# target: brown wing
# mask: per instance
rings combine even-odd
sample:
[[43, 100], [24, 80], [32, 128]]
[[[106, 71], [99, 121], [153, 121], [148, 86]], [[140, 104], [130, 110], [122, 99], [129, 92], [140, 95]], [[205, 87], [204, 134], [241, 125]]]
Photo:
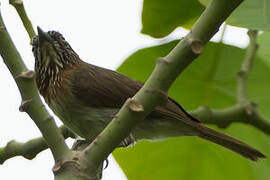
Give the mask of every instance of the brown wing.
[[73, 93], [77, 98], [81, 102], [86, 106], [95, 107], [103, 107], [120, 108], [126, 100], [128, 98], [133, 96], [141, 87], [142, 83], [138, 82], [127, 77], [117, 72], [95, 66], [88, 64], [84, 63], [78, 67], [73, 73], [73, 78], [71, 83], [72, 85]]
[[[73, 78], [71, 82], [72, 86], [73, 93], [79, 101], [81, 103], [87, 106], [92, 107], [100, 107], [119, 108], [123, 105], [127, 98], [133, 97], [136, 93], [143, 85], [143, 83], [136, 81], [125, 76], [117, 72], [113, 71], [103, 68], [92, 65], [83, 62], [73, 73]], [[164, 107], [160, 107], [156, 108], [150, 116], [176, 116], [181, 117], [185, 119], [190, 119], [199, 122], [185, 111], [176, 101], [171, 98], [168, 98], [168, 104]]]

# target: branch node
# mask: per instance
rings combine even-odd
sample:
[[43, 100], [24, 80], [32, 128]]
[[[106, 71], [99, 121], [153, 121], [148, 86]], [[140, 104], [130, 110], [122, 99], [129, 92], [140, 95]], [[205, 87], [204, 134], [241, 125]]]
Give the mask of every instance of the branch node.
[[31, 103], [32, 101], [32, 99], [25, 99], [27, 100], [23, 100], [19, 108], [19, 111], [22, 112], [26, 112], [27, 110], [27, 109]]
[[[79, 172], [80, 166], [77, 162], [77, 159], [80, 159], [76, 156], [71, 160], [62, 160], [64, 159], [57, 160], [52, 170], [54, 174], [60, 173], [61, 171], [65, 171], [70, 168], [71, 169], [76, 171]], [[74, 159], [76, 160], [73, 160]]]
[[114, 115], [114, 122], [118, 124], [120, 123], [118, 116], [119, 115]]
[[252, 101], [251, 100], [250, 105], [255, 109], [256, 109], [258, 105], [256, 102]]
[[55, 164], [56, 165], [54, 165], [52, 170], [54, 174], [56, 174], [61, 170], [64, 163], [65, 162], [61, 159], [59, 160], [57, 160]]
[[93, 140], [93, 145], [95, 145], [95, 146], [99, 144], [98, 142], [99, 140], [98, 141], [99, 137], [98, 135], [94, 141]]
[[85, 179], [90, 180], [94, 179], [92, 178], [87, 174], [84, 171], [86, 167], [82, 164], [81, 165], [79, 160], [82, 159], [78, 156], [79, 154], [75, 153], [77, 154], [73, 154], [73, 158], [72, 156], [71, 159], [61, 159], [57, 160], [52, 170], [55, 176], [59, 174], [68, 172], [74, 176], [74, 177], [78, 177], [78, 179]]
[[256, 113], [257, 112], [255, 112], [257, 107], [257, 103], [253, 102], [251, 102], [245, 107], [245, 111], [249, 117], [250, 116], [251, 116]]
[[23, 4], [23, 1], [21, 0], [9, 0], [9, 4], [13, 5], [14, 6]]
[[33, 79], [35, 75], [35, 72], [33, 71], [26, 70], [20, 73], [20, 74], [15, 77], [15, 79], [19, 78], [28, 79]]
[[251, 116], [253, 112], [252, 111], [249, 107], [246, 107], [245, 110], [248, 116]]
[[129, 105], [128, 106], [131, 111], [136, 112], [143, 112], [144, 111], [144, 107], [136, 100], [132, 98], [130, 98], [129, 101]]
[[198, 107], [199, 112], [200, 111], [204, 111], [208, 113], [212, 112], [211, 111], [209, 107], [204, 105], [202, 105]]
[[163, 57], [161, 58], [162, 57], [158, 58], [157, 58], [156, 62], [158, 63], [156, 64], [163, 64], [161, 63], [168, 65], [172, 63], [167, 59]]
[[253, 38], [257, 36], [258, 32], [257, 30], [250, 30], [246, 33], [248, 34], [249, 38]]
[[14, 140], [9, 141], [6, 146], [6, 149], [9, 149], [12, 145], [17, 143], [17, 141], [13, 139]]
[[6, 31], [6, 30], [5, 26], [0, 26], [0, 31]]
[[31, 160], [35, 158], [37, 154], [33, 153], [28, 153], [30, 154], [26, 154], [22, 155], [23, 157], [29, 160]]
[[242, 78], [243, 78], [247, 77], [248, 73], [246, 70], [239, 70], [237, 73], [237, 75]]
[[202, 54], [204, 45], [203, 44], [200, 40], [191, 38], [189, 39], [188, 40], [188, 44], [189, 42], [192, 51], [195, 55], [199, 55]]

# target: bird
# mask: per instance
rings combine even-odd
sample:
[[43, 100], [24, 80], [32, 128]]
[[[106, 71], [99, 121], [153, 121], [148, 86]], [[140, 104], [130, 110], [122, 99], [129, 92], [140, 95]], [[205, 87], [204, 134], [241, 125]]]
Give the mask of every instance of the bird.
[[[59, 119], [72, 131], [79, 136], [89, 141], [93, 141], [111, 121], [115, 116], [127, 99], [133, 97], [140, 89], [143, 85], [143, 83], [130, 78], [118, 72], [93, 65], [81, 60], [79, 56], [65, 39], [62, 34], [56, 31], [51, 31], [45, 32], [39, 27], [37, 27], [38, 34], [32, 40], [32, 50], [35, 60], [35, 79], [39, 92], [43, 97], [45, 101]], [[119, 146], [125, 147], [141, 140], [149, 140], [153, 141], [166, 139], [171, 137], [190, 136], [195, 136], [219, 145], [239, 154], [246, 158], [255, 161], [260, 158], [266, 158], [264, 154], [247, 144], [225, 134], [212, 129], [206, 126], [183, 109], [181, 105], [169, 96], [165, 106], [158, 106], [142, 121], [137, 124]]]

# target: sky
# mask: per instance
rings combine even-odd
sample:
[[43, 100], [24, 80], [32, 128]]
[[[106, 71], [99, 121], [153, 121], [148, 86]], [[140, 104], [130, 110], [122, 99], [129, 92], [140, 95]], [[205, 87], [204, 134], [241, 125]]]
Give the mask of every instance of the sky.
[[[24, 4], [28, 15], [31, 20], [34, 27], [39, 26], [45, 31], [55, 30], [60, 32], [84, 61], [93, 64], [114, 70], [120, 65], [122, 61], [132, 53], [141, 48], [161, 43], [165, 39], [157, 40], [146, 35], [140, 34], [141, 22], [142, 0], [133, 1], [119, 0], [114, 1], [106, 0], [77, 1], [51, 0], [44, 1], [40, 0], [31, 1], [25, 0]], [[41, 135], [38, 129], [26, 113], [19, 112], [19, 106], [21, 102], [21, 98], [19, 92], [15, 83], [7, 68], [0, 57], [0, 110], [1, 114], [0, 137], [0, 147], [5, 146], [7, 142], [14, 139], [20, 142], [24, 142], [33, 138]], [[32, 180], [36, 179], [43, 180], [53, 179], [53, 174], [51, 169], [55, 163], [49, 150], [46, 150], [39, 154], [35, 159], [30, 161], [20, 157], [10, 159], [0, 166], [0, 179], [25, 179]], [[34, 58], [31, 51], [30, 40], [14, 8], [8, 4], [8, 0], [2, 0], [0, 8], [6, 26], [15, 44], [27, 67], [32, 70], [34, 69]], [[231, 44], [243, 48], [248, 44], [247, 30], [244, 29], [227, 26], [223, 41], [227, 44]], [[124, 174], [111, 156], [109, 157], [109, 167], [104, 171], [103, 180], [109, 180], [113, 179], [122, 180], [126, 179]], [[188, 33], [186, 29], [178, 28], [166, 39], [173, 39], [182, 37]], [[214, 41], [219, 41], [221, 32], [219, 32], [211, 39]], [[69, 140], [67, 144], [71, 145], [73, 141]], [[56, 124], [60, 125], [61, 123], [58, 119]]]

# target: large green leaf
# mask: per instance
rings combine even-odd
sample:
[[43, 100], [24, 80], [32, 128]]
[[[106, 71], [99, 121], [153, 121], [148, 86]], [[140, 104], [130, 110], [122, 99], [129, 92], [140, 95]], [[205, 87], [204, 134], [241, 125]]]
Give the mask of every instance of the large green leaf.
[[173, 31], [176, 27], [181, 26], [188, 28], [192, 25], [202, 12], [204, 7], [196, 0], [165, 0], [167, 1], [161, 0], [144, 0], [142, 14], [142, 24], [143, 26], [141, 32], [149, 35], [153, 37], [160, 38], [166, 36]]
[[[270, 30], [270, 1], [268, 0], [245, 0], [231, 15], [227, 20], [226, 22], [231, 25], [242, 27], [250, 29], [265, 30]], [[209, 2], [211, 0], [199, 0], [200, 2], [206, 6]]]
[[[207, 180], [211, 179], [224, 180], [235, 179], [242, 180], [263, 180], [270, 179], [269, 169], [270, 167], [270, 159], [262, 160], [255, 163], [221, 147], [194, 137], [180, 137], [158, 142], [150, 142], [146, 141], [138, 142], [134, 147], [128, 148], [118, 148], [113, 154], [116, 159], [129, 179], [140, 180], [146, 179], [149, 180], [153, 179], [157, 180], [170, 179], [197, 180]], [[194, 109], [200, 105], [207, 105], [213, 108], [224, 108], [233, 105], [236, 101], [235, 93], [236, 87], [236, 74], [240, 67], [244, 54], [244, 50], [230, 46], [221, 44], [209, 43], [204, 50], [204, 54], [194, 61], [175, 82], [169, 93], [188, 110]], [[174, 41], [167, 44], [139, 50], [132, 55], [119, 67], [119, 71], [129, 76], [141, 81], [145, 81], [153, 69], [157, 57], [165, 56], [178, 42]], [[249, 79], [249, 95], [250, 99], [256, 101], [259, 105], [259, 109], [265, 116], [270, 117], [270, 113], [269, 109], [270, 105], [270, 71], [267, 65], [266, 67], [261, 59], [257, 57], [255, 62], [254, 67]], [[258, 148], [269, 157], [270, 155], [270, 140], [269, 136], [254, 128], [244, 124], [232, 124], [225, 132]]]
[[270, 68], [270, 32], [264, 32], [258, 36], [258, 40], [257, 42], [259, 46], [258, 51], [259, 56], [262, 57], [262, 58]]

